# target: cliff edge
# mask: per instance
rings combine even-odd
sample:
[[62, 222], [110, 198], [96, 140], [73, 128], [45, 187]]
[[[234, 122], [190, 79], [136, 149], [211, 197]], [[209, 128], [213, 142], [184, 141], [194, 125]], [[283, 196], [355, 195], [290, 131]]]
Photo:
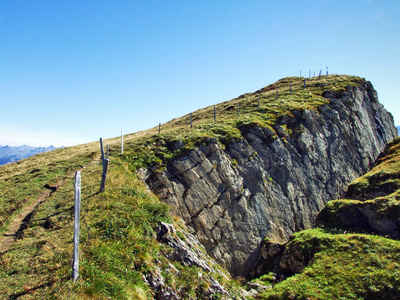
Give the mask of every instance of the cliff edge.
[[[238, 123], [237, 127], [240, 131], [240, 137], [235, 137], [224, 143], [213, 137], [205, 138], [190, 150], [171, 160], [162, 169], [154, 166], [139, 171], [143, 178], [153, 192], [171, 207], [172, 214], [180, 216], [205, 247], [208, 253], [235, 275], [247, 276], [259, 254], [261, 242], [264, 238], [280, 242], [285, 241], [294, 232], [312, 227], [317, 214], [329, 200], [340, 198], [345, 188], [352, 180], [368, 171], [387, 143], [398, 134], [392, 117], [378, 101], [377, 93], [371, 83], [358, 78], [355, 82], [337, 90], [329, 90], [324, 83], [313, 83], [326, 102], [312, 107], [290, 110], [276, 118], [270, 126], [260, 126], [256, 123]], [[239, 98], [253, 97], [275, 89], [273, 85], [251, 94], [247, 94]], [[172, 145], [176, 149], [184, 148], [185, 141]], [[308, 101], [300, 96], [298, 102]]]

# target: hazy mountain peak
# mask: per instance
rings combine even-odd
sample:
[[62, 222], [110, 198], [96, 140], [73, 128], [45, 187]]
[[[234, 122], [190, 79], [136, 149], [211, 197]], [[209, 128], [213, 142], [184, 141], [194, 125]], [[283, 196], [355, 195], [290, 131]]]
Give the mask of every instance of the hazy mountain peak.
[[48, 147], [33, 147], [28, 145], [16, 146], [10, 146], [6, 145], [4, 146], [0, 146], [0, 165], [4, 165], [13, 162], [32, 156], [40, 153], [45, 152], [51, 151], [57, 149], [57, 148], [51, 145]]

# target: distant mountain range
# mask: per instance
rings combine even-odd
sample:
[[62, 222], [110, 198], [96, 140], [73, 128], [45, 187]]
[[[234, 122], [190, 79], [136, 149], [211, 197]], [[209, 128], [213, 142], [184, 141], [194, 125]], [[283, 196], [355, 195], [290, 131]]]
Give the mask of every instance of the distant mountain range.
[[33, 147], [25, 145], [16, 147], [8, 146], [0, 146], [0, 165], [4, 165], [13, 162], [32, 156], [40, 153], [45, 152], [51, 151], [57, 149], [57, 147], [52, 146], [52, 145], [48, 147]]

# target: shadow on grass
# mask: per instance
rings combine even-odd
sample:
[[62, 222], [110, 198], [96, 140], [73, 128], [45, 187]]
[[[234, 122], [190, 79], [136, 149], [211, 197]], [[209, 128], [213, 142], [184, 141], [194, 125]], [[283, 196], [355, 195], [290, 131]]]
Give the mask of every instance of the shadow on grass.
[[[13, 299], [17, 299], [25, 295], [33, 293], [33, 292], [45, 287], [49, 287], [53, 285], [55, 282], [56, 281], [52, 280], [45, 283], [39, 285], [32, 288], [24, 288], [24, 291], [10, 295], [7, 299], [11, 300]], [[67, 276], [63, 276], [65, 277], [61, 278], [62, 281], [65, 281], [71, 279]]]

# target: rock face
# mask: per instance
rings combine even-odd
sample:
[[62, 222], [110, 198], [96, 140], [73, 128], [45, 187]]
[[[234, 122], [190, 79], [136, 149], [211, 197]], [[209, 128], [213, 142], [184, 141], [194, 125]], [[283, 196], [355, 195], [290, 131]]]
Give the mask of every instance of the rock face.
[[[173, 225], [166, 223], [161, 223], [157, 229], [157, 240], [169, 246], [170, 250], [163, 253], [170, 261], [179, 261], [183, 266], [190, 267], [198, 267], [198, 282], [192, 284], [199, 286], [197, 287], [201, 289], [201, 295], [196, 295], [202, 299], [245, 299], [247, 292], [242, 289], [237, 290], [235, 294], [225, 289], [216, 278], [228, 279], [225, 274], [219, 270], [214, 268], [216, 264], [205, 252], [204, 248], [197, 240], [194, 236], [184, 231], [179, 231], [181, 238]], [[168, 285], [162, 274], [173, 274], [174, 277], [178, 278], [182, 276], [181, 272], [170, 263], [163, 272], [158, 266], [154, 271], [147, 274], [144, 279], [153, 291], [154, 299], [169, 300], [187, 298], [187, 290], [178, 284]]]
[[[359, 232], [380, 235], [392, 238], [399, 239], [400, 237], [400, 209], [399, 205], [393, 205], [389, 199], [377, 199], [376, 200], [370, 201], [339, 200], [335, 201], [321, 211], [318, 215], [316, 221], [316, 225], [320, 227], [332, 228], [332, 227], [355, 232]], [[339, 206], [337, 208], [333, 209], [331, 208], [336, 206]], [[342, 204], [340, 206], [334, 204]]]
[[398, 134], [392, 117], [378, 101], [376, 92], [369, 82], [362, 86], [349, 88], [339, 96], [329, 92], [324, 92], [324, 97], [329, 98], [331, 103], [319, 107], [318, 111], [311, 110], [293, 111], [291, 115], [281, 117], [273, 128], [248, 127], [242, 129], [242, 140], [234, 140], [225, 148], [214, 139], [207, 140], [205, 144], [195, 148], [188, 154], [175, 160], [162, 172], [150, 169], [142, 171], [143, 177], [151, 190], [170, 206], [173, 213], [183, 218], [186, 224], [190, 227], [211, 256], [221, 263], [234, 275], [247, 276], [260, 252], [260, 243], [265, 236], [274, 241], [285, 241], [293, 232], [312, 227], [317, 214], [328, 200], [339, 198], [345, 187], [354, 179], [367, 171], [388, 142]]
[[252, 270], [249, 275], [251, 278], [255, 278], [272, 271], [276, 275], [275, 280], [280, 281], [285, 278], [302, 272], [305, 267], [312, 261], [314, 254], [308, 252], [300, 245], [296, 243], [288, 243], [284, 244], [269, 242], [262, 246], [259, 257]]

